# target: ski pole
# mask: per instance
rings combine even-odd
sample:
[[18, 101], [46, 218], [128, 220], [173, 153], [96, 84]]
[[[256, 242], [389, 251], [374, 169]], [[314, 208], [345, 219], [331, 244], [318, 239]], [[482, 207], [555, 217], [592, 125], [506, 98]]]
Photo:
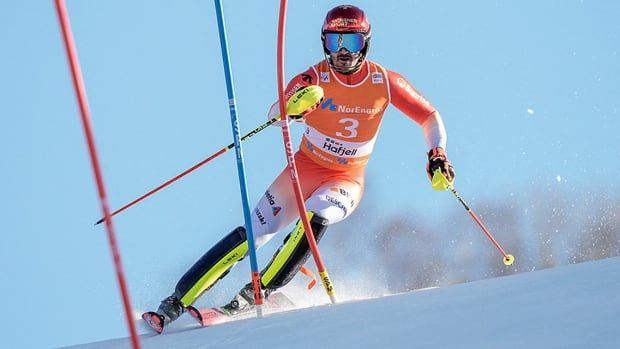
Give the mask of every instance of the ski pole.
[[324, 264], [309, 221], [298, 178], [298, 174], [294, 158], [288, 122], [288, 117], [285, 106], [284, 97], [284, 46], [286, 14], [287, 0], [280, 0], [277, 43], [277, 80], [280, 114], [283, 115], [284, 121], [282, 127], [283, 138], [286, 156], [290, 172], [292, 185], [301, 220], [304, 226], [305, 234], [320, 276], [323, 285], [332, 303], [336, 303], [335, 291]]
[[[312, 85], [301, 89], [292, 96], [287, 103], [287, 112], [291, 115], [296, 115], [301, 114], [319, 103], [323, 97], [323, 90], [318, 86]], [[233, 142], [215, 153], [172, 178], [122, 207], [111, 213], [112, 217], [141, 201], [152, 195], [176, 181], [223, 154], [235, 146]], [[243, 136], [240, 140], [242, 142], [250, 138], [281, 119], [279, 114], [254, 129]], [[97, 225], [101, 223], [105, 220], [102, 218], [94, 224]]]
[[[110, 217], [107, 196], [102, 172], [97, 153], [94, 134], [91, 123], [86, 89], [81, 70], [76, 46], [74, 40], [69, 15], [64, 0], [56, 0], [55, 3], [66, 51], [81, 118], [84, 133], [94, 175], [100, 203], [101, 209], [105, 217]], [[130, 297], [122, 265], [121, 257], [112, 220], [108, 219], [105, 226], [115, 269], [117, 281], [120, 291], [124, 310], [131, 341], [131, 345], [133, 349], [140, 349], [141, 347], [136, 327], [135, 322], [132, 316], [133, 312], [131, 304]]]
[[432, 188], [439, 191], [449, 189], [464, 207], [470, 215], [483, 231], [496, 248], [502, 254], [503, 258], [503, 263], [508, 266], [514, 264], [514, 256], [505, 252], [505, 251], [496, 240], [482, 222], [455, 189], [453, 185], [443, 174], [440, 169], [436, 169], [433, 175], [432, 182]]
[[224, 16], [221, 0], [214, 0], [215, 4], [222, 57], [227, 92], [230, 117], [236, 155], [238, 175], [244, 220], [250, 260], [251, 274], [251, 281], [253, 286], [254, 300], [257, 317], [262, 318], [263, 314], [262, 310], [263, 298], [261, 287], [260, 274], [258, 267], [251, 216], [251, 211], [249, 203], [249, 198], [247, 186], [247, 180], [239, 131], [239, 121], [236, 110], [236, 103], [232, 71], [229, 54]]
[[[152, 195], [176, 181], [223, 154], [229, 150], [234, 148], [234, 142], [233, 142], [218, 151], [212, 155], [208, 157], [172, 178], [141, 196], [113, 212], [110, 216], [114, 216], [141, 201]], [[274, 123], [280, 120], [280, 116], [276, 116], [259, 126], [242, 137], [240, 140], [244, 141], [248, 139]], [[103, 222], [105, 218], [102, 218], [95, 223], [95, 226]]]

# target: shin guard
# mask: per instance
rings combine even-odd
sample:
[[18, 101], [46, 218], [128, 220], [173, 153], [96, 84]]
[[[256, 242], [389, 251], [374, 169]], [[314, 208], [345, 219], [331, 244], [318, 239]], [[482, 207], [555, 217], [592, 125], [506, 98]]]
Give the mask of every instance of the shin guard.
[[237, 262], [244, 258], [248, 251], [248, 245], [245, 227], [238, 227], [226, 236], [215, 245], [196, 262], [181, 278], [177, 284], [174, 295], [179, 299], [184, 306], [190, 305], [204, 292], [210, 288], [219, 280], [224, 277]]
[[[263, 288], [266, 289], [266, 295], [290, 282], [308, 259], [311, 253], [301, 220], [299, 220], [295, 228], [285, 239], [282, 246], [276, 252], [274, 256], [268, 265], [261, 273], [261, 283]], [[328, 225], [328, 220], [310, 212], [309, 215], [311, 227], [315, 238], [317, 242], [321, 239]]]

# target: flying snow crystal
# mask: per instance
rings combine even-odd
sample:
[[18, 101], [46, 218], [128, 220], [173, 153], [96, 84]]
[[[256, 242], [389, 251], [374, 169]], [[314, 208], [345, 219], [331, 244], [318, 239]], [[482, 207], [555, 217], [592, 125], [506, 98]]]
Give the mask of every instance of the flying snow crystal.
[[556, 176], [556, 181], [559, 182], [563, 181], [562, 180], [562, 177], [559, 175]]
[[534, 115], [535, 111], [533, 109], [529, 108], [528, 107], [527, 111], [529, 115]]

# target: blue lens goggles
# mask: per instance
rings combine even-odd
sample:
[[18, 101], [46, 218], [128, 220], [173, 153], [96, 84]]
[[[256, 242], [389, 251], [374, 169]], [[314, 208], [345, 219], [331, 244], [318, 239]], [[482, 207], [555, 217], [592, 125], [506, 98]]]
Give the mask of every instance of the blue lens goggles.
[[364, 48], [365, 44], [365, 38], [363, 34], [359, 33], [325, 33], [325, 48], [332, 53], [338, 52], [342, 48], [344, 48], [350, 52], [359, 52]]

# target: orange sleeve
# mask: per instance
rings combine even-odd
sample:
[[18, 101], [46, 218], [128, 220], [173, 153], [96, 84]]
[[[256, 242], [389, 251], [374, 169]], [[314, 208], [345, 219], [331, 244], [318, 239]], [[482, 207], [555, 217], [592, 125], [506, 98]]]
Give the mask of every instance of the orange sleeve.
[[[310, 67], [305, 71], [298, 74], [290, 80], [285, 90], [285, 100], [287, 101], [297, 91], [302, 88], [310, 85], [317, 84], [317, 75], [314, 70]], [[267, 115], [268, 119], [270, 119], [280, 114], [278, 100], [276, 100], [272, 105], [269, 110]], [[278, 122], [274, 126], [281, 126]]]
[[388, 76], [391, 99], [391, 103], [398, 109], [414, 121], [421, 125], [427, 120], [429, 116], [436, 112], [436, 109], [425, 99], [423, 95], [416, 90], [404, 77], [397, 73], [392, 71], [388, 71]]
[[288, 100], [295, 92], [304, 87], [311, 85], [316, 85], [318, 78], [314, 70], [310, 67], [305, 71], [297, 75], [290, 80], [285, 90], [285, 100]]

